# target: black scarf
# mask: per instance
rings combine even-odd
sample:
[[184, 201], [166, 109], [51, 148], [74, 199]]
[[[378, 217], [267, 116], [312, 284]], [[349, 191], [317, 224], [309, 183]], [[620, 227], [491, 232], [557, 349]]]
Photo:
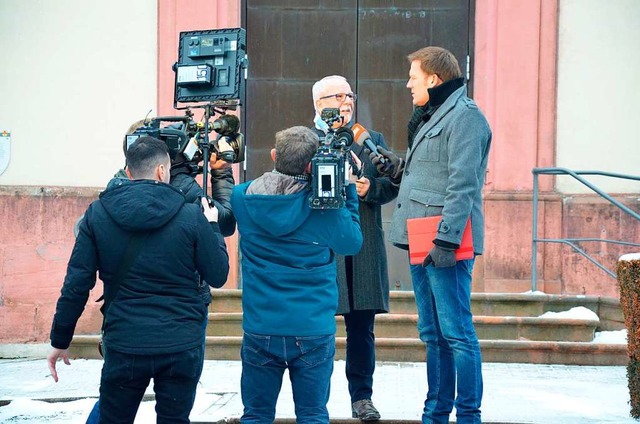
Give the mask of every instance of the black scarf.
[[446, 100], [453, 92], [463, 86], [464, 82], [464, 78], [463, 77], [447, 81], [435, 87], [428, 89], [429, 97], [429, 101], [423, 106], [415, 107], [408, 124], [408, 147], [411, 148], [413, 143], [414, 137], [422, 125], [427, 122], [435, 112]]

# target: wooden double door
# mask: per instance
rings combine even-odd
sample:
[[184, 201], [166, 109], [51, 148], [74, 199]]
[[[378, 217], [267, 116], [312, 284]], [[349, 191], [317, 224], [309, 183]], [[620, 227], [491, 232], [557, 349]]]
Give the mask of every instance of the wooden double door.
[[[411, 97], [406, 85], [409, 67], [406, 56], [417, 49], [430, 45], [443, 46], [454, 53], [467, 77], [472, 76], [474, 0], [242, 0], [242, 24], [247, 31], [248, 75], [242, 119], [247, 147], [247, 154], [241, 179], [248, 180], [258, 177], [273, 167], [269, 153], [274, 144], [274, 135], [277, 131], [296, 125], [311, 126], [314, 113], [311, 89], [314, 82], [328, 75], [341, 75], [347, 78], [357, 96], [355, 120], [368, 128], [381, 132], [392, 149], [403, 156], [407, 147], [407, 123], [412, 111]], [[406, 252], [387, 244], [391, 289], [411, 289]], [[383, 229], [387, 229], [395, 201], [383, 207]]]

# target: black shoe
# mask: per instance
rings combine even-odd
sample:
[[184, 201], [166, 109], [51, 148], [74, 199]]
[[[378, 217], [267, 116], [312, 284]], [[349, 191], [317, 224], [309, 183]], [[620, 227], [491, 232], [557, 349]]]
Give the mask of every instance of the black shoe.
[[380, 415], [378, 411], [375, 407], [370, 399], [365, 399], [354, 402], [352, 405], [352, 418], [358, 418], [362, 421], [377, 421], [380, 419]]

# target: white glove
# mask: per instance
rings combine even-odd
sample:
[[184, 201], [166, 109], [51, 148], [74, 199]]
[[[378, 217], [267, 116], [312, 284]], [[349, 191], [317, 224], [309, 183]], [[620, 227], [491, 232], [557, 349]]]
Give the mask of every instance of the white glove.
[[201, 201], [203, 209], [203, 213], [206, 219], [210, 222], [217, 222], [218, 220], [218, 213], [219, 215], [217, 208], [212, 204], [210, 205], [208, 199], [202, 196]]

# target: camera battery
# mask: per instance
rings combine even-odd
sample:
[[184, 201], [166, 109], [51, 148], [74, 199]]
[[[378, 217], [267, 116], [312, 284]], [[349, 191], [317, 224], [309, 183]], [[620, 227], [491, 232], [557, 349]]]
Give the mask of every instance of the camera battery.
[[177, 86], [199, 86], [212, 85], [213, 81], [213, 69], [211, 65], [207, 64], [201, 64], [197, 65], [177, 66]]

